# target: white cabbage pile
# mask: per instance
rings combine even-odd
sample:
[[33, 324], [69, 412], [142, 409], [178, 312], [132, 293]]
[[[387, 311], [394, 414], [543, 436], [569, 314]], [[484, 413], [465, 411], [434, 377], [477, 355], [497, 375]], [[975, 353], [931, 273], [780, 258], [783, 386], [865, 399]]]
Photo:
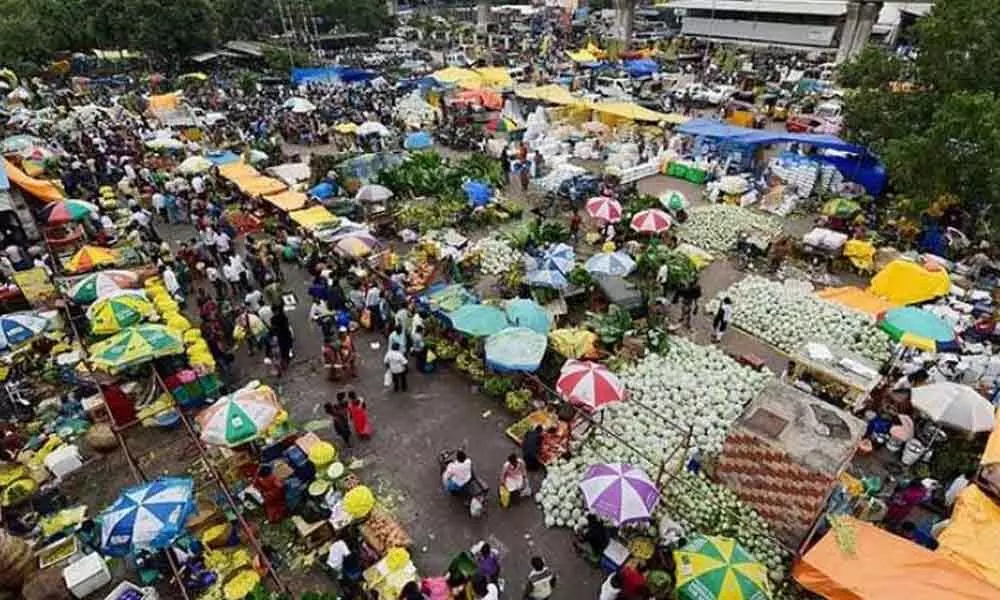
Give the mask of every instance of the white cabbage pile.
[[425, 123], [429, 123], [434, 120], [435, 108], [422, 99], [419, 91], [415, 91], [400, 99], [395, 106], [395, 114], [405, 122], [419, 126]]
[[707, 535], [717, 535], [736, 539], [753, 557], [766, 566], [773, 582], [778, 583], [784, 578], [791, 555], [775, 538], [768, 523], [751, 507], [743, 502], [729, 489], [710, 481], [702, 475], [694, 475], [684, 472], [666, 484], [661, 502], [662, 510], [685, 529], [686, 533], [696, 532]]
[[[588, 467], [596, 463], [622, 462], [641, 467], [652, 477], [656, 477], [661, 463], [670, 459], [666, 468], [676, 470], [695, 448], [712, 454], [719, 451], [732, 423], [741, 413], [744, 406], [755, 397], [771, 378], [769, 372], [758, 372], [740, 365], [715, 347], [701, 346], [683, 338], [672, 338], [670, 348], [664, 356], [651, 354], [635, 365], [625, 369], [620, 375], [630, 395], [629, 399], [606, 407], [598, 420], [603, 424], [574, 453], [571, 459], [558, 461], [550, 467], [536, 497], [544, 512], [547, 527], [581, 525], [586, 514], [577, 486]], [[684, 443], [688, 430], [693, 428], [692, 447], [672, 452]], [[639, 451], [635, 452], [602, 428], [613, 431]]]
[[586, 173], [586, 169], [567, 163], [563, 163], [555, 166], [543, 177], [536, 179], [533, 183], [546, 192], [556, 192], [564, 181], [578, 175]]
[[777, 236], [781, 231], [781, 221], [771, 216], [741, 207], [725, 204], [713, 204], [690, 209], [688, 220], [678, 228], [678, 234], [681, 239], [709, 252], [720, 253], [728, 252], [735, 246], [739, 233], [744, 230], [753, 229], [773, 237]]
[[482, 271], [487, 275], [494, 276], [508, 272], [513, 266], [521, 261], [521, 253], [510, 246], [504, 239], [489, 237], [477, 241], [470, 247], [469, 253], [478, 254]]
[[890, 353], [890, 340], [870, 319], [863, 315], [815, 297], [807, 283], [791, 280], [781, 283], [756, 275], [750, 275], [717, 295], [707, 309], [714, 313], [722, 297], [729, 296], [733, 302], [733, 324], [786, 352], [795, 352], [804, 343], [812, 341], [834, 345], [880, 363], [888, 360]]

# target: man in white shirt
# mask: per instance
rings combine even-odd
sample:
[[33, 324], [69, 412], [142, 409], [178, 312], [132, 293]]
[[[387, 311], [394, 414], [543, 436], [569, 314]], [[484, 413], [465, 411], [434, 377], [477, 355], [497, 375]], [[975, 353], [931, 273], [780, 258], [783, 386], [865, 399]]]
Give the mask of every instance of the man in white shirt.
[[205, 270], [206, 276], [208, 280], [216, 290], [217, 296], [221, 300], [226, 294], [226, 284], [222, 276], [217, 268], [211, 265], [208, 265]]
[[245, 295], [244, 301], [249, 310], [254, 313], [258, 313], [261, 309], [263, 294], [259, 289], [253, 289]]
[[240, 281], [239, 272], [230, 262], [224, 265], [222, 269], [223, 276], [228, 284], [234, 291], [238, 289]]
[[226, 255], [230, 251], [231, 245], [231, 237], [223, 231], [221, 231], [216, 232], [213, 241], [216, 249], [220, 257]]
[[181, 298], [183, 295], [177, 276], [169, 265], [165, 265], [162, 270], [162, 278], [165, 286], [173, 298]]
[[407, 392], [407, 382], [406, 378], [408, 365], [408, 360], [402, 349], [398, 343], [392, 343], [384, 358], [384, 364], [390, 372], [394, 392]]
[[613, 573], [602, 584], [599, 597], [599, 600], [617, 600], [621, 594], [622, 584], [621, 578], [617, 573]]
[[447, 490], [452, 491], [457, 491], [464, 487], [472, 480], [473, 472], [472, 460], [468, 458], [464, 451], [460, 450], [456, 452], [454, 460], [448, 464], [442, 475], [442, 483]]
[[107, 237], [112, 238], [117, 237], [117, 228], [115, 222], [107, 213], [101, 215], [100, 220], [101, 227]]
[[541, 557], [533, 556], [530, 561], [532, 569], [528, 576], [526, 591], [526, 597], [535, 600], [546, 600], [552, 596], [553, 590], [556, 583], [556, 577], [546, 565]]
[[197, 174], [191, 181], [191, 186], [194, 191], [197, 195], [203, 194], [205, 190], [205, 183], [204, 178]]
[[22, 266], [26, 259], [25, 255], [21, 247], [15, 244], [11, 244], [5, 248], [5, 253], [15, 268]]

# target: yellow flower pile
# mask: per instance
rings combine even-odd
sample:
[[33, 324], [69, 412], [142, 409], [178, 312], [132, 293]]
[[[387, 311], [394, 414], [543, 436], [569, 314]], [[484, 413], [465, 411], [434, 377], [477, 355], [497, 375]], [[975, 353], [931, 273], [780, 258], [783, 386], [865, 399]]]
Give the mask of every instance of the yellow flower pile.
[[406, 566], [410, 561], [410, 555], [406, 549], [399, 547], [394, 547], [388, 551], [385, 558], [386, 562], [386, 565], [390, 571], [396, 571]]
[[351, 489], [345, 494], [343, 504], [345, 511], [352, 517], [356, 519], [364, 517], [371, 511], [375, 504], [374, 493], [366, 486], [361, 485]]
[[184, 338], [188, 360], [192, 367], [201, 372], [214, 372], [216, 364], [206, 343], [198, 329], [194, 328], [190, 322], [181, 312], [180, 306], [169, 293], [159, 277], [152, 277], [145, 282], [144, 287], [147, 294], [162, 319], [165, 326], [175, 331]]

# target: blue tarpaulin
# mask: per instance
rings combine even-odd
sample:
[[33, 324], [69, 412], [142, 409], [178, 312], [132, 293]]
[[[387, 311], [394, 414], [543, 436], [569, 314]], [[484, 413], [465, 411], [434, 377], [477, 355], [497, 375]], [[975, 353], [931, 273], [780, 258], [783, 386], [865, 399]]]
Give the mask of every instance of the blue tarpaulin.
[[313, 83], [328, 83], [340, 81], [346, 83], [351, 83], [367, 81], [374, 78], [378, 75], [373, 72], [355, 68], [333, 66], [323, 67], [293, 68], [291, 72], [291, 84], [298, 85]]
[[309, 190], [309, 195], [319, 200], [324, 200], [332, 197], [336, 194], [337, 186], [333, 183], [325, 180]]
[[218, 151], [208, 152], [204, 157], [217, 166], [221, 166], [234, 163], [240, 161], [240, 156], [228, 150], [224, 151]]
[[631, 77], [640, 77], [652, 75], [659, 70], [658, 64], [653, 59], [637, 59], [624, 62], [624, 69]]
[[421, 150], [429, 148], [433, 145], [433, 139], [429, 132], [419, 131], [407, 135], [407, 136], [404, 142], [404, 148], [408, 150]]
[[833, 135], [821, 134], [792, 133], [761, 130], [739, 127], [708, 119], [694, 119], [676, 128], [679, 132], [687, 135], [708, 137], [750, 145], [766, 145], [778, 143], [795, 143], [806, 144], [822, 148], [826, 148], [857, 155], [868, 154], [865, 148], [852, 144]]
[[492, 195], [492, 192], [488, 184], [479, 181], [471, 180], [463, 184], [463, 188], [471, 205], [475, 207], [485, 206], [489, 201]]

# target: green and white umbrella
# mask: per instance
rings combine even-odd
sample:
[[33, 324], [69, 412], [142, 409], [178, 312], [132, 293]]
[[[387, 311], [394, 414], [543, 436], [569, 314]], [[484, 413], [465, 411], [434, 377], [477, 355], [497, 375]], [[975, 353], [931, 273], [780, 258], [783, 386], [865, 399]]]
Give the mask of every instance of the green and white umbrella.
[[682, 192], [675, 190], [668, 190], [660, 196], [659, 201], [662, 206], [668, 210], [673, 211], [681, 210], [687, 207], [687, 200]]
[[259, 388], [249, 389], [245, 388], [220, 398], [213, 404], [205, 409], [198, 415], [197, 420], [201, 427], [201, 439], [209, 444], [231, 447], [239, 446], [253, 440], [274, 423], [282, 409], [273, 390], [264, 386]]
[[71, 300], [79, 304], [89, 304], [100, 298], [124, 289], [133, 289], [139, 287], [139, 276], [131, 271], [121, 270], [106, 270], [87, 275], [74, 282], [68, 289], [68, 294]]

